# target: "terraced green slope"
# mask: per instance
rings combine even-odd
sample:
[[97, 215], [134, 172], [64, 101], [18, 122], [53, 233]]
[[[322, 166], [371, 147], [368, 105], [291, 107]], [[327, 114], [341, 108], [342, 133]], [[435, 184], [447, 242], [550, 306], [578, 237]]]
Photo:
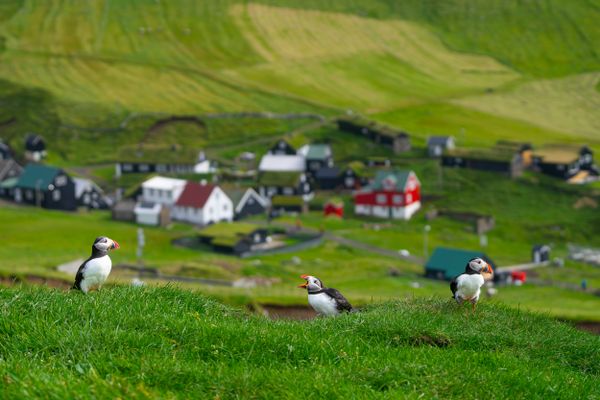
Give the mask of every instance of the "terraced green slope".
[[[437, 114], [440, 105], [452, 104], [458, 114], [471, 116], [466, 126], [494, 124], [500, 118], [502, 126], [521, 124], [532, 128], [521, 133], [524, 138], [582, 139], [598, 146], [597, 134], [600, 118], [594, 111], [600, 103], [600, 93], [594, 89], [600, 80], [599, 31], [594, 22], [600, 19], [600, 6], [596, 0], [476, 1], [309, 0], [297, 3], [289, 0], [157, 1], [69, 1], [45, 2], [6, 0], [0, 8], [0, 79], [45, 90], [56, 99], [58, 116], [64, 121], [93, 119], [94, 108], [116, 114], [132, 111], [181, 114], [247, 110], [336, 112], [350, 108], [366, 114], [382, 115], [400, 127], [418, 125], [406, 110], [422, 106]], [[74, 115], [73, 103], [86, 109], [85, 115]], [[469, 140], [476, 138], [479, 132], [466, 132]], [[428, 134], [423, 128], [415, 133]]]

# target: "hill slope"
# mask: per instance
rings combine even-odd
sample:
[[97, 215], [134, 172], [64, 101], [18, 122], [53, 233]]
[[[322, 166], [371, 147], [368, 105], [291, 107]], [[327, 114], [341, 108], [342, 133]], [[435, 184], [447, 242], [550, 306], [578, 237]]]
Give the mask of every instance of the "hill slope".
[[[84, 119], [87, 125], [93, 125], [95, 115], [105, 112], [161, 112], [179, 114], [248, 110], [337, 112], [348, 107], [369, 114], [387, 113], [385, 118], [400, 126], [414, 124], [418, 117], [404, 110], [424, 106], [437, 116], [440, 103], [453, 105], [455, 113], [471, 116], [468, 126], [495, 124], [493, 116], [530, 123], [533, 129], [524, 133], [525, 137], [537, 138], [536, 125], [554, 133], [597, 141], [593, 135], [600, 123], [594, 111], [600, 101], [600, 93], [593, 89], [599, 82], [600, 58], [596, 45], [600, 39], [595, 23], [600, 17], [600, 8], [595, 1], [461, 1], [326, 0], [297, 2], [286, 0], [228, 1], [121, 1], [36, 3], [24, 0], [9, 0], [0, 5], [0, 79], [49, 91], [59, 105], [57, 111], [63, 120]], [[537, 90], [535, 100], [540, 105], [521, 108], [531, 87]], [[537, 87], [538, 78], [567, 78], [567, 85], [544, 79]], [[554, 111], [548, 121], [548, 108]], [[498, 94], [482, 99], [483, 94]], [[81, 105], [74, 113], [73, 104]], [[486, 113], [469, 113], [473, 109]]]
[[195, 294], [170, 288], [147, 289], [119, 287], [84, 296], [75, 292], [61, 292], [41, 288], [0, 291], [1, 312], [0, 327], [0, 375], [3, 398], [43, 397], [48, 398], [148, 397], [189, 398], [211, 397], [226, 398], [304, 398], [316, 396], [330, 398], [396, 398], [403, 397], [484, 398], [591, 398], [599, 396], [600, 339], [544, 317], [484, 304], [475, 316], [469, 317], [445, 300], [407, 300], [370, 307], [362, 312], [337, 318], [298, 322], [273, 321], [241, 314]]

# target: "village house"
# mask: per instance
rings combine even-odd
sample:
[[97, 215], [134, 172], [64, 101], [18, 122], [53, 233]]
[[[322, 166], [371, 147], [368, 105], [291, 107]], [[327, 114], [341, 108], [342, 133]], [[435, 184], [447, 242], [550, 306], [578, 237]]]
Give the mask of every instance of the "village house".
[[249, 216], [255, 215], [266, 214], [269, 203], [268, 200], [259, 195], [253, 188], [248, 188], [244, 190], [227, 190], [226, 193], [232, 201], [234, 209], [234, 220], [239, 220]]
[[342, 180], [341, 171], [338, 167], [332, 166], [334, 167], [328, 167], [320, 168], [314, 175], [314, 180], [318, 188], [322, 190], [334, 190], [341, 186]]
[[421, 207], [420, 183], [416, 175], [413, 171], [378, 171], [373, 182], [369, 185], [354, 194], [355, 212], [358, 215], [364, 215], [382, 218], [404, 219], [408, 220]]
[[149, 203], [156, 203], [165, 205], [169, 208], [172, 207], [179, 198], [185, 187], [187, 182], [185, 180], [165, 177], [157, 176], [149, 179], [142, 183], [142, 192], [141, 197], [144, 202]]
[[88, 179], [74, 177], [73, 180], [75, 184], [75, 195], [78, 206], [86, 207], [89, 209], [106, 209], [110, 207], [102, 189], [94, 182]]
[[135, 222], [142, 225], [159, 226], [165, 226], [169, 225], [171, 221], [170, 216], [170, 209], [166, 205], [158, 203], [142, 201], [136, 203], [134, 208]]
[[429, 157], [436, 158], [441, 157], [444, 151], [451, 150], [455, 148], [455, 144], [453, 136], [430, 136], [427, 141], [427, 145], [428, 153]]
[[306, 164], [305, 171], [313, 176], [321, 169], [327, 167], [332, 167], [334, 163], [333, 160], [333, 154], [330, 146], [326, 144], [310, 144], [302, 146], [296, 154], [304, 156]]
[[234, 216], [234, 210], [232, 201], [220, 187], [215, 185], [191, 182], [187, 182], [183, 191], [177, 200], [172, 210], [172, 218], [175, 220], [183, 221], [199, 225], [206, 225], [223, 221], [232, 221]]
[[358, 116], [345, 116], [337, 119], [337, 124], [340, 131], [351, 133], [365, 137], [374, 142], [391, 148], [396, 154], [404, 152], [410, 151], [411, 147], [410, 137], [408, 133], [375, 123], [374, 121], [370, 121]]
[[499, 141], [496, 145], [490, 148], [469, 149], [463, 148], [457, 148], [444, 152], [441, 159], [441, 165], [447, 167], [467, 168], [472, 169], [503, 173], [512, 178], [520, 176], [525, 168], [530, 164], [531, 156], [531, 146], [525, 143], [520, 143], [504, 141]]
[[357, 190], [365, 186], [369, 183], [369, 171], [367, 171], [367, 167], [360, 161], [356, 161], [348, 164], [341, 174], [341, 181], [343, 189], [352, 190]]
[[3, 160], [7, 160], [13, 158], [11, 148], [1, 140], [0, 141], [0, 161]]
[[547, 145], [535, 151], [533, 157], [536, 169], [545, 174], [567, 180], [570, 183], [584, 183], [597, 178], [599, 174], [598, 168], [593, 164], [593, 152], [589, 147], [566, 144]]
[[313, 186], [305, 172], [262, 172], [258, 178], [258, 192], [262, 197], [270, 199], [274, 196], [278, 195], [283, 196], [299, 196], [303, 198], [307, 201], [313, 197]]
[[276, 217], [284, 214], [289, 213], [303, 214], [309, 212], [308, 201], [300, 195], [276, 195], [271, 198], [269, 213], [269, 217]]
[[268, 154], [277, 155], [296, 155], [296, 149], [283, 139], [280, 139], [274, 144], [268, 152]]
[[251, 224], [243, 223], [217, 223], [200, 230], [199, 237], [200, 241], [211, 246], [216, 251], [233, 254], [240, 256], [249, 252], [270, 240], [266, 229]]
[[39, 135], [31, 134], [26, 137], [25, 142], [25, 157], [28, 161], [35, 162], [39, 162], [47, 157], [47, 153], [45, 140]]
[[18, 179], [14, 186], [14, 198], [15, 202], [36, 205], [44, 208], [51, 209], [71, 211], [75, 210], [77, 206], [77, 202], [75, 198], [75, 184], [69, 175], [61, 169], [43, 165], [31, 163], [27, 165]]
[[437, 247], [425, 265], [425, 276], [432, 279], [436, 279], [450, 281], [457, 276], [463, 273], [468, 262], [472, 259], [477, 257], [481, 258], [490, 264], [495, 272], [496, 268], [495, 263], [481, 251], [473, 251], [451, 248]]

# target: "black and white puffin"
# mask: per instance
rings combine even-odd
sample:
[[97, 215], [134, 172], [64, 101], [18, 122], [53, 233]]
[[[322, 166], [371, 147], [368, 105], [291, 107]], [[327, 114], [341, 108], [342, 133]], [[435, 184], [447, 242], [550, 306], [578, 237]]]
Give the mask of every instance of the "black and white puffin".
[[335, 316], [345, 311], [350, 313], [353, 309], [353, 308], [346, 298], [337, 290], [333, 288], [329, 288], [325, 287], [321, 280], [313, 276], [307, 275], [301, 275], [301, 279], [305, 279], [306, 282], [298, 287], [307, 289], [308, 295], [308, 302], [317, 313], [327, 316]]
[[91, 289], [95, 288], [100, 289], [102, 285], [106, 280], [111, 271], [112, 266], [112, 262], [108, 254], [109, 250], [115, 250], [121, 247], [116, 241], [104, 236], [96, 238], [92, 246], [92, 251], [91, 255], [78, 269], [73, 287], [73, 289], [77, 289], [87, 294]]
[[472, 303], [472, 310], [474, 313], [480, 294], [480, 290], [486, 280], [492, 277], [493, 273], [493, 269], [487, 262], [480, 258], [473, 258], [467, 263], [464, 273], [456, 277], [451, 281], [450, 286], [454, 298], [458, 304], [463, 304], [466, 300]]

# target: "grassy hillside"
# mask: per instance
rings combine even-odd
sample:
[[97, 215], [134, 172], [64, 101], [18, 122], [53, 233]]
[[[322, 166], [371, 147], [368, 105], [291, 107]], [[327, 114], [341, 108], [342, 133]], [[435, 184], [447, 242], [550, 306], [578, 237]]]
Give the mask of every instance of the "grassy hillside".
[[[412, 127], [417, 135], [464, 132], [469, 141], [485, 135], [475, 127], [500, 131], [505, 126], [522, 126], [521, 137], [535, 140], [556, 139], [586, 140], [599, 147], [596, 133], [600, 122], [595, 114], [600, 97], [597, 89], [600, 60], [596, 44], [600, 39], [596, 24], [600, 7], [592, 1], [450, 1], [335, 0], [294, 2], [288, 0], [247, 2], [234, 0], [197, 2], [186, 0], [171, 2], [140, 1], [58, 2], [47, 3], [22, 0], [9, 0], [0, 5], [0, 78], [31, 88], [44, 89], [51, 97], [54, 110], [62, 125], [97, 126], [99, 119], [120, 122], [129, 112], [191, 114], [221, 111], [314, 111], [330, 114], [349, 108], [379, 117], [401, 127]], [[463, 119], [459, 126], [439, 124], [433, 132], [422, 127], [413, 109], [424, 109], [439, 119], [452, 122], [455, 112]], [[66, 130], [65, 137], [78, 136], [78, 132]], [[18, 122], [17, 130], [22, 133], [28, 128]]]
[[298, 322], [274, 321], [242, 314], [196, 294], [169, 288], [114, 288], [90, 295], [37, 289], [0, 291], [2, 318], [0, 324], [0, 372], [3, 399], [40, 397], [49, 398], [260, 398], [407, 398], [427, 397], [471, 399], [486, 397], [501, 398], [594, 398], [599, 396], [600, 339], [548, 318], [485, 304], [471, 317], [442, 300], [408, 300], [372, 306], [362, 312], [337, 318]]

